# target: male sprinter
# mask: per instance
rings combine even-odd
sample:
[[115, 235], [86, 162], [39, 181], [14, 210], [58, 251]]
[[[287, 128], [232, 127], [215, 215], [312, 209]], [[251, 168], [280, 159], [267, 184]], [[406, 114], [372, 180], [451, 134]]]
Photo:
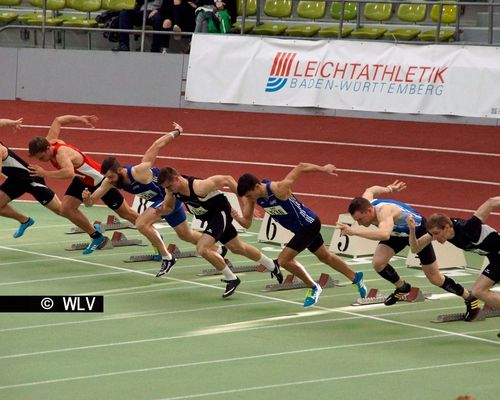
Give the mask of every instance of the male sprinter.
[[[0, 215], [17, 220], [21, 224], [13, 235], [14, 239], [22, 236], [27, 228], [35, 223], [34, 219], [19, 212], [8, 203], [26, 193], [31, 194], [38, 202], [46, 207], [50, 210], [59, 215], [61, 207], [61, 203], [59, 199], [51, 189], [47, 187], [43, 179], [31, 177], [28, 164], [10, 149], [0, 142], [0, 174], [6, 178], [4, 182], [0, 185]], [[21, 128], [22, 122], [22, 118], [16, 120], [0, 119], [0, 127], [10, 127], [15, 133]]]
[[304, 308], [316, 303], [322, 288], [314, 281], [306, 270], [296, 259], [297, 255], [307, 248], [311, 252], [322, 262], [341, 273], [357, 286], [360, 296], [364, 298], [367, 294], [362, 272], [355, 272], [341, 259], [325, 247], [321, 232], [321, 221], [312, 211], [304, 206], [295, 196], [292, 191], [292, 186], [302, 173], [323, 172], [331, 175], [335, 175], [336, 168], [330, 164], [322, 166], [308, 163], [300, 163], [288, 173], [283, 180], [273, 182], [267, 179], [259, 180], [256, 176], [247, 173], [241, 176], [238, 181], [237, 191], [243, 203], [242, 217], [233, 210], [233, 218], [245, 228], [249, 228], [252, 222], [255, 205], [259, 205], [274, 219], [285, 228], [295, 235], [281, 252], [278, 258], [279, 265], [301, 279], [310, 288], [304, 302]]
[[[377, 273], [396, 287], [395, 291], [385, 299], [385, 305], [392, 305], [402, 299], [404, 295], [410, 292], [411, 285], [403, 280], [389, 263], [391, 258], [409, 245], [409, 228], [407, 220], [408, 216], [412, 215], [416, 225], [416, 236], [420, 237], [426, 234], [425, 223], [425, 218], [407, 204], [393, 200], [383, 199], [385, 200], [376, 199], [377, 195], [401, 191], [406, 188], [406, 184], [397, 180], [386, 187], [376, 186], [367, 188], [361, 197], [354, 198], [351, 202], [348, 209], [352, 217], [360, 225], [367, 227], [371, 225], [378, 226], [375, 230], [364, 230], [344, 224], [340, 226], [343, 234], [360, 236], [369, 239], [379, 241], [372, 262], [373, 267]], [[430, 242], [417, 253], [421, 262], [423, 271], [429, 281], [444, 290], [464, 298], [466, 306], [465, 320], [470, 321], [474, 319], [480, 311], [477, 299], [458, 283], [451, 278], [441, 274], [432, 245]]]
[[[34, 137], [29, 143], [29, 156], [45, 162], [49, 161], [58, 171], [48, 171], [37, 165], [30, 165], [31, 175], [56, 179], [73, 179], [62, 200], [61, 215], [67, 218], [89, 235], [92, 240], [88, 247], [82, 253], [88, 255], [105, 244], [106, 238], [101, 234], [99, 226], [94, 227], [78, 208], [82, 202], [82, 193], [86, 187], [92, 192], [98, 188], [104, 178], [100, 172], [101, 168], [100, 164], [83, 153], [77, 148], [66, 143], [58, 138], [62, 127], [72, 124], [80, 123], [93, 128], [98, 119], [96, 116], [83, 115], [83, 116], [66, 115], [55, 118], [46, 137]], [[128, 204], [117, 190], [113, 189], [103, 197], [103, 202], [121, 217], [133, 223], [138, 215]]]

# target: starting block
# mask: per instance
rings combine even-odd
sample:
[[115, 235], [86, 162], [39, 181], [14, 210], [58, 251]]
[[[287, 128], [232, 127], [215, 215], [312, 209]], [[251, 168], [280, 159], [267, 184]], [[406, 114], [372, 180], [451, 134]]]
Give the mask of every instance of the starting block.
[[[354, 306], [359, 306], [364, 305], [384, 303], [386, 297], [377, 289], [372, 288], [369, 291], [366, 298], [358, 298], [355, 303], [351, 304]], [[400, 301], [413, 302], [421, 302], [432, 295], [430, 294], [426, 294], [421, 291], [421, 289], [412, 286], [410, 292], [404, 296], [402, 298]]]
[[[264, 291], [272, 291], [287, 290], [303, 288], [307, 288], [307, 285], [298, 279], [293, 275], [287, 275], [282, 284], [269, 284], [265, 287]], [[316, 283], [318, 283], [323, 289], [337, 286], [341, 286], [338, 281], [331, 278], [329, 274], [325, 273], [322, 273]]]
[[[174, 244], [172, 243], [167, 246], [167, 250], [174, 255], [176, 259], [191, 257], [197, 257], [198, 253], [194, 250], [186, 251], [182, 251]], [[161, 261], [161, 256], [158, 252], [154, 254], [140, 255], [134, 256], [130, 256], [128, 260], [124, 260], [124, 262], [129, 263], [137, 262], [154, 261]]]
[[[500, 310], [496, 310], [491, 307], [485, 304], [483, 308], [475, 319], [469, 322], [474, 322], [483, 321], [487, 318], [498, 317], [500, 316]], [[455, 313], [451, 314], [443, 314], [439, 315], [433, 320], [430, 322], [436, 323], [440, 323], [460, 321], [464, 321], [465, 313]]]
[[[265, 272], [266, 268], [262, 265], [257, 265], [235, 266], [227, 259], [225, 259], [227, 265], [233, 273], [252, 272]], [[205, 269], [200, 272], [196, 275], [200, 276], [207, 276], [220, 275], [221, 273], [220, 271], [214, 268], [209, 269]]]
[[[111, 230], [125, 229], [130, 228], [135, 228], [133, 224], [128, 221], [121, 221], [114, 215], [108, 215], [106, 222], [104, 224], [100, 221], [94, 221], [93, 225], [97, 224], [101, 225], [101, 231], [103, 232]], [[75, 226], [70, 229], [66, 234], [72, 234], [83, 233], [83, 230], [80, 228]]]
[[[142, 240], [138, 239], [127, 239], [125, 235], [121, 232], [118, 231], [114, 233], [110, 241], [107, 237], [104, 243], [98, 250], [108, 249], [112, 249], [114, 247], [130, 246], [134, 245], [145, 246], [142, 244]], [[82, 242], [78, 243], [75, 243], [68, 247], [64, 249], [70, 251], [79, 250], [84, 250], [90, 244], [87, 242]]]

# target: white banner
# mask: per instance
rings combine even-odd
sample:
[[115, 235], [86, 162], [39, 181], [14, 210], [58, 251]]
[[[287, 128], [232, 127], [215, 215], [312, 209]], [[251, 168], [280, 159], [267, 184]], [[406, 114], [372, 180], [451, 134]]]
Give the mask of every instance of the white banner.
[[343, 40], [325, 41], [288, 40], [237, 35], [211, 35], [195, 34], [192, 41], [187, 78], [186, 101], [221, 103], [252, 104], [275, 106], [308, 107], [383, 112], [414, 113], [500, 118], [500, 49], [495, 47], [444, 45], [409, 45]]

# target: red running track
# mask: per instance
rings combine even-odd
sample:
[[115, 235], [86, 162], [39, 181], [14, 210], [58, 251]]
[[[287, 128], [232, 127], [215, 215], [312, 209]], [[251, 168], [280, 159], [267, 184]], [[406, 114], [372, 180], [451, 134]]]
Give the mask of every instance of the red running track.
[[[65, 129], [60, 137], [101, 161], [107, 155], [118, 155], [122, 163], [135, 163], [160, 133], [171, 129], [171, 120], [184, 125], [186, 133], [163, 151], [157, 165], [172, 165], [182, 173], [204, 177], [216, 174], [231, 174], [236, 178], [244, 172], [251, 172], [260, 177], [280, 179], [295, 165], [302, 161], [320, 164], [333, 163], [339, 170], [339, 177], [316, 174], [304, 175], [297, 183], [294, 190], [303, 201], [319, 215], [324, 223], [334, 224], [339, 213], [345, 213], [350, 198], [360, 195], [366, 187], [373, 185], [386, 185], [397, 179], [406, 181], [409, 189], [390, 197], [412, 204], [425, 215], [438, 211], [461, 217], [467, 216], [489, 197], [500, 195], [500, 161], [499, 128], [495, 127], [328, 117], [153, 108], [10, 101], [0, 101], [2, 119], [24, 117], [25, 128], [14, 136], [5, 129], [1, 134], [2, 141], [25, 158], [27, 143], [34, 135], [44, 136], [54, 117], [65, 114], [96, 114], [100, 119], [97, 130]], [[61, 195], [68, 183], [60, 181], [49, 181], [50, 185]], [[500, 224], [500, 213], [495, 213], [488, 222], [498, 228]]]

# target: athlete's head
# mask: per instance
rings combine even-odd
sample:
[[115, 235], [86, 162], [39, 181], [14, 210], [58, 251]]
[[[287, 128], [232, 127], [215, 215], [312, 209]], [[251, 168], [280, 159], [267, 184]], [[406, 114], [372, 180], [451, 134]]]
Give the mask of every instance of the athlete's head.
[[35, 158], [41, 161], [49, 161], [52, 155], [51, 153], [50, 144], [48, 140], [44, 137], [39, 137], [39, 136], [31, 139], [29, 143], [29, 157]]
[[447, 216], [443, 214], [437, 213], [432, 214], [426, 222], [426, 228], [429, 234], [436, 240], [440, 243], [444, 243], [449, 239], [453, 238], [454, 234], [453, 225], [451, 219]]
[[248, 195], [252, 195], [255, 190], [256, 187], [260, 182], [258, 178], [251, 174], [247, 173], [243, 175], [238, 179], [237, 190], [237, 192], [238, 196], [243, 197]]
[[373, 206], [368, 199], [361, 197], [355, 197], [351, 202], [348, 207], [348, 211], [353, 218], [358, 224], [366, 227], [370, 226], [372, 222], [375, 215]]
[[114, 186], [118, 186], [118, 187], [122, 186], [124, 182], [124, 178], [123, 173], [124, 170], [121, 165], [115, 157], [109, 157], [104, 159], [101, 165], [101, 172], [109, 182]]
[[160, 169], [158, 177], [158, 184], [168, 190], [172, 192], [176, 192], [179, 190], [179, 186], [181, 182], [180, 175], [174, 168], [170, 167], [164, 167]]

